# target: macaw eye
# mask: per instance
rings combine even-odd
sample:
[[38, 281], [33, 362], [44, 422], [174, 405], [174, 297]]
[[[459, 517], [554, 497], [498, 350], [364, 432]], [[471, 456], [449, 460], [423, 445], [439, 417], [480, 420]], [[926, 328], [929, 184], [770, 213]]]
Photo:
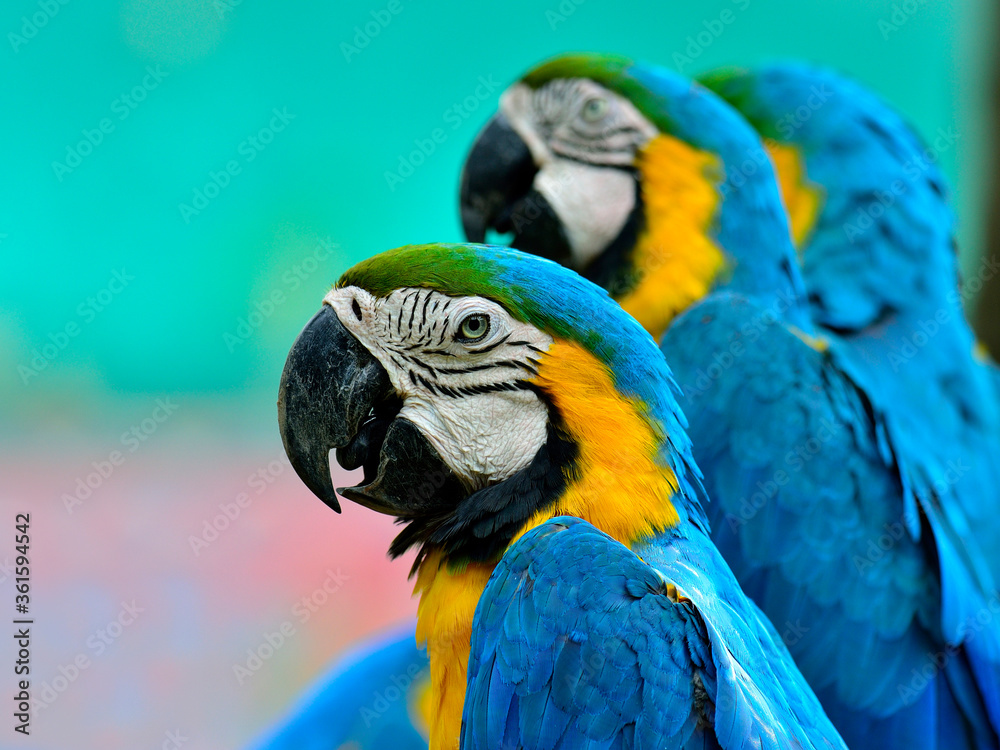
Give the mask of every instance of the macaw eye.
[[603, 118], [609, 109], [609, 103], [607, 99], [596, 97], [586, 101], [582, 109], [582, 116], [585, 121], [592, 123], [597, 122]]
[[486, 337], [490, 330], [490, 320], [488, 315], [480, 313], [474, 313], [464, 318], [459, 325], [458, 340], [463, 343], [473, 343]]

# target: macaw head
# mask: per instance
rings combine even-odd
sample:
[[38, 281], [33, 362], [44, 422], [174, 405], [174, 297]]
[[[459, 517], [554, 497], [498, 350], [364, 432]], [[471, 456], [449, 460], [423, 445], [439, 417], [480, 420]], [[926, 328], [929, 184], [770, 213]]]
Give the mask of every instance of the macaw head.
[[397, 518], [406, 527], [389, 549], [393, 557], [414, 546], [421, 548], [418, 562], [433, 551], [450, 563], [494, 562], [520, 533], [556, 514], [578, 515], [625, 542], [650, 536], [699, 511], [700, 484], [668, 366], [650, 336], [599, 288], [557, 264], [505, 248], [476, 245], [407, 246], [377, 255], [347, 271], [323, 300], [321, 311], [306, 325], [288, 355], [279, 390], [279, 422], [286, 451], [297, 474], [322, 501], [340, 511], [328, 464], [331, 449], [344, 469], [364, 468], [363, 483], [338, 491], [348, 499]]
[[460, 200], [462, 223], [469, 240], [481, 242], [489, 231], [512, 234], [511, 246], [567, 265], [604, 287], [654, 335], [659, 336], [673, 317], [713, 289], [732, 282], [744, 294], [785, 292], [795, 300], [801, 291], [786, 219], [770, 162], [758, 136], [744, 119], [714, 93], [670, 71], [607, 55], [584, 54], [560, 57], [538, 66], [502, 94], [499, 110], [476, 139], [463, 170]]
[[809, 294], [812, 318], [824, 326], [845, 332], [862, 329], [909, 309], [933, 315], [944, 296], [954, 291], [957, 279], [953, 216], [946, 202], [947, 185], [935, 163], [940, 152], [951, 145], [952, 136], [941, 131], [932, 145], [925, 145], [901, 116], [871, 91], [831, 69], [800, 63], [777, 63], [754, 70], [727, 68], [708, 73], [699, 80], [739, 111], [762, 136], [776, 169]]

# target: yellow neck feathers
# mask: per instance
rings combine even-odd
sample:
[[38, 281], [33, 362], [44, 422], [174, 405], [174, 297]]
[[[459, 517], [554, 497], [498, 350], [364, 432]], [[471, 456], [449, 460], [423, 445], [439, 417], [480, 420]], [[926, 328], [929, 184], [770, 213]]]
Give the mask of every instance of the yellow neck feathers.
[[521, 534], [557, 515], [569, 515], [583, 518], [612, 537], [629, 546], [638, 540], [650, 537], [677, 523], [679, 518], [671, 500], [677, 489], [677, 480], [669, 469], [658, 461], [659, 448], [664, 436], [655, 431], [644, 414], [645, 405], [622, 396], [616, 389], [607, 368], [579, 344], [558, 340], [551, 346], [533, 382], [545, 391], [562, 418], [565, 429], [579, 448], [578, 475], [570, 478], [566, 490], [553, 506], [535, 514]]
[[430, 666], [430, 694], [422, 706], [428, 711], [424, 718], [430, 729], [430, 750], [458, 750], [474, 610], [495, 565], [474, 563], [459, 571], [448, 570], [440, 553], [430, 553], [420, 566], [414, 591], [419, 596], [416, 637], [417, 643], [426, 645]]
[[[534, 383], [546, 392], [561, 416], [565, 430], [579, 447], [578, 471], [567, 479], [567, 489], [551, 507], [535, 513], [517, 537], [553, 517], [566, 514], [583, 518], [628, 546], [676, 524], [680, 520], [671, 500], [678, 487], [675, 475], [656, 460], [662, 437], [643, 416], [644, 405], [619, 394], [606, 367], [580, 345], [558, 339], [543, 357]], [[473, 614], [494, 566], [490, 564], [471, 564], [461, 570], [450, 570], [437, 552], [428, 556], [420, 567], [414, 593], [419, 595], [417, 642], [427, 644], [431, 681], [429, 701], [430, 750], [454, 750], [458, 748]]]
[[675, 316], [708, 293], [714, 280], [724, 267], [724, 255], [708, 235], [718, 209], [720, 197], [716, 186], [721, 178], [718, 159], [712, 154], [698, 150], [670, 136], [661, 134], [650, 141], [640, 152], [637, 163], [642, 179], [642, 197], [645, 207], [646, 225], [633, 252], [634, 273], [638, 276], [632, 289], [623, 295], [615, 295], [622, 307], [636, 318], [655, 338], [659, 338]]
[[802, 244], [816, 223], [821, 205], [823, 195], [820, 187], [808, 181], [801, 153], [795, 145], [787, 145], [771, 140], [765, 140], [765, 147], [775, 168], [778, 179], [781, 196], [788, 215], [794, 244], [801, 254]]

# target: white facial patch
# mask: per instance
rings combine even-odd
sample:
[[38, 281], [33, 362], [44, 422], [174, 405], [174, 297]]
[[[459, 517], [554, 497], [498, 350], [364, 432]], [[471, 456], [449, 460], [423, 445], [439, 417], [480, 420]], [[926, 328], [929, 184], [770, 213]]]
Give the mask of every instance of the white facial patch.
[[481, 297], [450, 297], [433, 290], [403, 287], [380, 299], [355, 286], [331, 290], [324, 299], [345, 326], [385, 368], [392, 384], [404, 403], [398, 416], [412, 421], [450, 467], [473, 490], [507, 478], [527, 465], [547, 439], [548, 408], [526, 383], [536, 372], [540, 358], [552, 343], [552, 338], [532, 326], [513, 319], [500, 305]]
[[658, 129], [625, 98], [588, 79], [556, 79], [536, 90], [518, 82], [501, 96], [500, 110], [527, 145], [538, 170], [533, 187], [547, 199], [564, 227], [577, 270], [583, 269], [619, 235], [636, 205], [636, 178], [626, 168], [634, 166], [639, 149], [657, 135]]
[[573, 257], [574, 269], [582, 270], [608, 247], [621, 232], [636, 204], [636, 179], [630, 174], [617, 168], [599, 167], [558, 158], [535, 175], [534, 184], [536, 190], [543, 195], [562, 223]]

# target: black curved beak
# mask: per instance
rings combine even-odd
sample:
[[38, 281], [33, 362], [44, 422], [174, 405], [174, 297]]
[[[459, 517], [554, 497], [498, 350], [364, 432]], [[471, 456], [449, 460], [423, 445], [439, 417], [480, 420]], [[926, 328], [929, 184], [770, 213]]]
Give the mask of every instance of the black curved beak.
[[510, 125], [503, 113], [497, 113], [487, 124], [474, 143], [463, 169], [460, 192], [460, 212], [464, 231], [470, 242], [483, 242], [488, 228], [503, 232], [510, 231], [510, 214], [513, 206], [531, 190], [537, 170], [528, 146]]
[[412, 422], [397, 416], [402, 405], [382, 364], [346, 329], [332, 308], [325, 305], [302, 330], [289, 352], [279, 385], [278, 419], [284, 447], [294, 470], [311, 491], [338, 513], [340, 506], [330, 473], [329, 452], [335, 448], [337, 461], [345, 469], [365, 468], [363, 485], [339, 489], [340, 495], [379, 512], [406, 518], [451, 506], [465, 493], [460, 482]]
[[489, 228], [501, 233], [514, 233], [510, 244], [520, 250], [545, 257], [570, 266], [572, 255], [562, 222], [543, 194], [533, 187], [538, 169], [526, 143], [514, 130], [505, 116], [499, 112], [489, 122], [474, 143], [463, 169], [460, 193], [460, 211], [464, 232], [470, 242], [484, 242]]
[[329, 453], [332, 448], [350, 453], [346, 468], [357, 468], [362, 446], [355, 445], [362, 436], [362, 426], [371, 414], [375, 405], [389, 400], [393, 392], [388, 376], [383, 367], [343, 325], [332, 308], [325, 305], [302, 330], [289, 352], [279, 386], [278, 419], [284, 447], [293, 468], [313, 493], [338, 513], [341, 509], [330, 475]]

